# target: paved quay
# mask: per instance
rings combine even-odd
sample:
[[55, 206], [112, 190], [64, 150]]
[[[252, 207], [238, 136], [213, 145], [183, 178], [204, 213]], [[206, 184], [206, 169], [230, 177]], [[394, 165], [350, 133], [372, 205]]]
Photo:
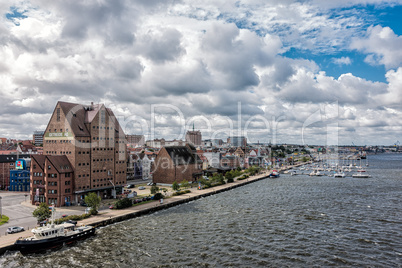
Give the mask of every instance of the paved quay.
[[[185, 203], [207, 196], [226, 191], [263, 179], [267, 178], [269, 174], [267, 171], [244, 180], [238, 180], [232, 183], [228, 183], [220, 186], [216, 186], [211, 188], [199, 190], [195, 188], [191, 188], [192, 192], [183, 195], [170, 197], [166, 199], [164, 199], [161, 205], [159, 201], [155, 201], [139, 205], [124, 209], [118, 210], [117, 209], [101, 211], [98, 215], [92, 216], [86, 219], [78, 221], [77, 226], [86, 225], [90, 225], [96, 227], [104, 226], [136, 217]], [[8, 250], [13, 250], [15, 241], [20, 237], [28, 237], [32, 235], [31, 230], [25, 230], [24, 232], [9, 234], [0, 237], [0, 254], [4, 253]], [[56, 208], [59, 210], [74, 211], [72, 208]]]

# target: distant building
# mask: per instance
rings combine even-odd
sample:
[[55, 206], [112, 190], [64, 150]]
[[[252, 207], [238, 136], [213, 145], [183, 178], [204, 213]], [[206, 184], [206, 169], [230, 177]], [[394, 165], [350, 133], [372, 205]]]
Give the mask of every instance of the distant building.
[[11, 170], [15, 170], [15, 165], [17, 160], [19, 159], [23, 159], [27, 160], [31, 157], [28, 155], [6, 154], [8, 155], [0, 155], [0, 189], [3, 190], [8, 190], [10, 185], [10, 172]]
[[218, 147], [222, 146], [223, 144], [223, 140], [221, 139], [211, 139], [212, 145]]
[[209, 166], [216, 168], [218, 168], [220, 167], [220, 163], [221, 155], [219, 152], [215, 152], [209, 151], [208, 152], [204, 152], [203, 155], [207, 159]]
[[34, 131], [33, 136], [33, 144], [36, 146], [43, 145], [44, 131]]
[[243, 147], [247, 146], [247, 141], [246, 137], [242, 136], [236, 136], [232, 137], [228, 139], [228, 144], [229, 142], [232, 146], [237, 147]]
[[127, 143], [133, 146], [141, 146], [145, 145], [145, 136], [143, 135], [126, 135], [126, 137]]
[[194, 128], [194, 124], [193, 126], [193, 130], [191, 131], [187, 131], [186, 136], [186, 142], [187, 142], [195, 146], [199, 146], [202, 145], [202, 136], [200, 131], [199, 130], [195, 131]]
[[165, 146], [165, 139], [161, 138], [163, 139], [158, 139], [150, 140], [146, 141], [146, 145], [147, 147], [158, 148], [163, 148], [161, 147]]
[[175, 181], [179, 183], [184, 180], [191, 182], [196, 181], [202, 176], [202, 162], [195, 151], [188, 146], [173, 146], [171, 147], [164, 147], [161, 149], [154, 162], [153, 181], [154, 183], [165, 184], [171, 184]]
[[226, 156], [222, 157], [220, 163], [221, 167], [225, 168], [229, 168], [233, 169], [241, 166], [240, 158], [238, 156], [234, 155], [228, 155], [230, 156]]
[[20, 191], [29, 192], [30, 188], [30, 170], [29, 172], [30, 166], [30, 161], [27, 161], [23, 159], [18, 159], [15, 163], [15, 169], [11, 170], [10, 171], [10, 182], [9, 191]]

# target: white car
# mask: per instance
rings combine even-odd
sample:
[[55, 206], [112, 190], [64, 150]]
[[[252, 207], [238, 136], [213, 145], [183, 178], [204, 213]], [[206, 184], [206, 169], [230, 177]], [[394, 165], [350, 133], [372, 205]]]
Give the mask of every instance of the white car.
[[141, 186], [137, 189], [142, 190], [147, 189], [143, 186]]
[[24, 231], [24, 228], [23, 227], [15, 226], [14, 227], [10, 227], [7, 229], [7, 233], [9, 234], [16, 233]]

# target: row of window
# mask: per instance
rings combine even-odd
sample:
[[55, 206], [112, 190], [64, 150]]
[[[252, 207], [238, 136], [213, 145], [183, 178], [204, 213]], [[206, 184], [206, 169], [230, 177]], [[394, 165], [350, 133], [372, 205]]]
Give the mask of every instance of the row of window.
[[93, 129], [108, 129], [109, 131], [109, 129], [113, 130], [113, 128], [112, 127], [108, 128], [110, 127], [105, 127], [99, 126], [101, 127], [97, 126], [93, 126]]
[[78, 151], [78, 154], [88, 154], [91, 152], [88, 151], [84, 152], [86, 151]]
[[102, 147], [97, 147], [99, 148], [93, 148], [93, 151], [98, 150], [96, 151], [102, 150], [100, 151], [105, 150], [106, 151], [113, 150], [113, 147], [104, 147], [106, 148]]
[[57, 190], [48, 190], [48, 193], [51, 194], [57, 194]]
[[[107, 171], [105, 170], [93, 170], [93, 173], [98, 172], [98, 173], [101, 172], [105, 172]], [[108, 176], [111, 176], [112, 174], [110, 170], [108, 171], [107, 172], [108, 172]]]
[[84, 177], [89, 177], [89, 174], [85, 174], [81, 175], [78, 175], [79, 178]]
[[99, 137], [101, 138], [97, 137], [93, 137], [93, 140], [113, 140], [113, 138], [112, 138], [106, 137], [108, 138], [104, 137]]
[[71, 154], [71, 151], [67, 152], [61, 151], [63, 152], [58, 153], [57, 151], [46, 151], [45, 153], [50, 155], [55, 154], [67, 154], [65, 155], [70, 154]]
[[50, 186], [57, 186], [57, 181], [49, 181], [48, 184]]
[[49, 205], [53, 204], [57, 205], [57, 198], [49, 198], [48, 200], [48, 204], [51, 204]]
[[73, 141], [69, 140], [46, 140], [46, 143], [58, 143], [56, 142], [63, 143], [70, 143]]
[[83, 166], [88, 165], [89, 167], [89, 163], [78, 163], [78, 166]]
[[19, 173], [17, 174], [18, 173], [13, 173], [11, 177], [22, 177], [20, 176], [24, 177], [28, 176], [29, 178], [29, 173], [24, 172], [26, 173], [24, 174]]
[[71, 189], [69, 188], [67, 189], [65, 189], [65, 193], [70, 193], [71, 191]]
[[11, 183], [15, 183], [13, 182], [18, 183], [29, 183], [30, 179], [11, 179]]

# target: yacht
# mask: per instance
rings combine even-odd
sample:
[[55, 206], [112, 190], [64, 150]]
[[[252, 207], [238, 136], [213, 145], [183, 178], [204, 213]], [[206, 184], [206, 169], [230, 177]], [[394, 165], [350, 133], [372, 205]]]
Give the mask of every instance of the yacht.
[[57, 224], [53, 224], [54, 220], [54, 206], [52, 209], [52, 223], [42, 227], [37, 227], [32, 230], [33, 236], [28, 237], [20, 238], [14, 244], [16, 249], [23, 253], [34, 253], [56, 248], [61, 247], [65, 244], [70, 244], [78, 240], [82, 240], [95, 234], [95, 228], [91, 226], [82, 226], [76, 227], [76, 224], [70, 223]]

